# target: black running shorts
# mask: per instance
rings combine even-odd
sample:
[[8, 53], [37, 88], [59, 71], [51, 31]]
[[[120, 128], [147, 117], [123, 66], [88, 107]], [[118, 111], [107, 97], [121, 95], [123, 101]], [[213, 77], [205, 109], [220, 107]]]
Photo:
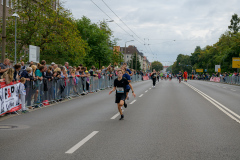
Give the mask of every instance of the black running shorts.
[[124, 94], [116, 94], [115, 104], [116, 103], [120, 103], [121, 100], [125, 101], [126, 97], [126, 96], [125, 92]]
[[126, 92], [129, 92], [130, 90], [131, 89], [126, 89]]

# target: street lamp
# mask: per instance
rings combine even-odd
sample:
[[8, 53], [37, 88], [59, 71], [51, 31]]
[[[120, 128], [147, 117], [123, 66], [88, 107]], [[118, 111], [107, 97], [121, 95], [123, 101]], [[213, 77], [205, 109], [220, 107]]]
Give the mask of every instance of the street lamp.
[[17, 18], [20, 18], [18, 14], [16, 13], [15, 13], [11, 16], [15, 17], [15, 65], [17, 63], [16, 58], [17, 42], [16, 43], [17, 34]]
[[126, 41], [125, 44], [125, 50], [124, 61], [126, 64], [126, 43], [128, 42], [135, 41], [133, 40], [129, 40], [131, 41]]
[[108, 22], [114, 22], [114, 20], [109, 20], [111, 21], [105, 21]]

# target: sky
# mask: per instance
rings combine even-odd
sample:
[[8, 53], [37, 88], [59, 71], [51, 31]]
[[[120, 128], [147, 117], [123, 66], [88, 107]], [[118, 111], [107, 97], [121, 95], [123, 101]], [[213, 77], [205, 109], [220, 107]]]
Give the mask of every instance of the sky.
[[178, 54], [191, 55], [196, 47], [197, 46], [203, 48], [208, 45], [212, 45], [217, 42], [221, 35], [227, 31], [233, 14], [235, 13], [240, 16], [240, 0], [64, 0], [64, 7], [71, 11], [75, 19], [81, 19], [82, 16], [86, 16], [94, 23], [105, 20], [105, 21], [114, 20], [114, 22], [108, 22], [109, 27], [113, 32], [113, 37], [119, 39], [116, 45], [123, 47], [126, 45], [135, 45], [139, 51], [144, 53], [150, 62], [159, 61], [164, 65], [171, 65], [177, 58]]

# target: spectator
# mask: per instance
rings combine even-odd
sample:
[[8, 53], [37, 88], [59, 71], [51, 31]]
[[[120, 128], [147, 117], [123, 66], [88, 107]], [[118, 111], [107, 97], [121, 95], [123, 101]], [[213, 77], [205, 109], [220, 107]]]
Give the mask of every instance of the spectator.
[[77, 67], [75, 74], [78, 78], [80, 75], [81, 67], [79, 67], [81, 66]]
[[53, 72], [57, 67], [58, 69], [58, 66], [59, 65], [55, 64], [53, 66], [53, 70], [52, 68]]
[[69, 64], [70, 63], [66, 62], [65, 63], [64, 67], [67, 72], [69, 65]]
[[55, 64], [53, 61], [51, 64], [52, 68]]
[[31, 96], [34, 96], [34, 102], [35, 104], [39, 102], [37, 100], [38, 96], [39, 90], [38, 91], [39, 84], [37, 80], [37, 78], [35, 74], [37, 68], [36, 65], [33, 65], [31, 66], [32, 70], [32, 74], [34, 82], [33, 84], [32, 82], [32, 89], [31, 87], [33, 95]]
[[32, 65], [34, 65], [34, 62], [32, 60], [29, 65], [30, 68]]
[[46, 65], [46, 61], [44, 60], [42, 60], [41, 63], [41, 65], [45, 66]]
[[73, 69], [72, 66], [69, 66], [67, 72], [68, 76], [70, 76]]
[[36, 70], [35, 74], [38, 80], [42, 80], [43, 78], [42, 72], [44, 71], [44, 66], [38, 66], [40, 67]]
[[25, 70], [26, 69], [26, 65], [25, 67], [23, 60], [21, 63], [21, 70]]
[[98, 75], [99, 74], [95, 74], [95, 70], [96, 70], [95, 66], [92, 66], [89, 72], [90, 73], [90, 77], [91, 76], [97, 77]]
[[0, 78], [2, 76], [4, 72], [5, 72], [9, 69], [10, 61], [9, 59], [5, 59], [3, 65], [1, 62], [0, 67]]
[[89, 91], [90, 81], [89, 76], [90, 78], [90, 75], [88, 71], [85, 71], [86, 77], [86, 93], [90, 92]]
[[19, 74], [20, 76], [21, 65], [19, 64], [15, 64], [14, 67], [14, 81], [16, 81], [20, 79]]
[[46, 74], [46, 78], [47, 76], [49, 80], [51, 80], [53, 75], [52, 68], [52, 66], [49, 66], [47, 71]]
[[62, 66], [61, 68], [60, 66], [61, 72], [61, 77], [65, 76], [63, 74], [63, 72], [67, 69], [64, 69], [66, 68]]
[[14, 77], [13, 79], [14, 75], [14, 69], [13, 68], [9, 68], [6, 73], [5, 71], [2, 77], [3, 77], [4, 80], [5, 78], [5, 83], [8, 85], [9, 84], [13, 81]]
[[24, 70], [21, 74], [21, 79], [22, 77], [26, 78], [27, 81], [33, 80], [32, 73], [32, 68], [31, 67], [27, 67], [26, 70]]
[[25, 85], [24, 85], [26, 81], [26, 80], [23, 76], [20, 81], [21, 83], [19, 85], [19, 97], [21, 100], [22, 113], [27, 113], [28, 111], [26, 109], [25, 104], [25, 100], [26, 92]]
[[55, 70], [54, 68], [54, 72], [60, 72], [60, 77], [61, 75], [61, 69], [60, 68], [56, 68]]

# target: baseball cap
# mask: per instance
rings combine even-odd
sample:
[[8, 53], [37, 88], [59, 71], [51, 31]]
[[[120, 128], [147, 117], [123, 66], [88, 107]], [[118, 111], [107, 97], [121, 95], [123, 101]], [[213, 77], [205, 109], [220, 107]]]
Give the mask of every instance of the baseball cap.
[[51, 65], [54, 65], [56, 63], [52, 62]]

